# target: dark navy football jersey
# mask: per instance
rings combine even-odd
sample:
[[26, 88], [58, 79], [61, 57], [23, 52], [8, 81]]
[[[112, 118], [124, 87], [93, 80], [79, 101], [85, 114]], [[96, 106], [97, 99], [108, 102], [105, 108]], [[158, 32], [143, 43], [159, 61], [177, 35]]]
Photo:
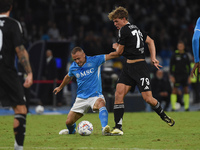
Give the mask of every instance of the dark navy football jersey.
[[0, 15], [0, 65], [3, 65], [10, 68], [14, 68], [14, 63], [16, 51], [15, 50], [16, 47], [22, 45], [23, 43], [22, 27], [21, 27], [20, 23], [16, 20], [11, 18], [4, 15]]
[[124, 52], [121, 54], [128, 59], [134, 60], [135, 59], [143, 59], [145, 58], [144, 49], [144, 43], [146, 40], [147, 36], [148, 35], [143, 32], [136, 26], [129, 23], [128, 23], [119, 30], [119, 36], [118, 43], [125, 46], [124, 48]]

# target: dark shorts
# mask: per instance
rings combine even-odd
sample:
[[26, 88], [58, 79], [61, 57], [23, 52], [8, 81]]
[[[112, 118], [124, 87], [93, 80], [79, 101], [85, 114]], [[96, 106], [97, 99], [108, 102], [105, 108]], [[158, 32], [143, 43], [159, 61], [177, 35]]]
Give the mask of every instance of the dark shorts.
[[0, 66], [0, 99], [2, 106], [9, 106], [24, 105], [26, 101], [25, 98], [23, 89], [22, 84], [20, 81], [16, 71], [8, 68], [4, 68]]
[[123, 66], [123, 69], [119, 78], [118, 83], [122, 83], [126, 85], [128, 85], [135, 89], [136, 84], [137, 85], [139, 89], [140, 92], [151, 91], [150, 78], [150, 72], [147, 63], [145, 61], [141, 61], [141, 62], [132, 63], [128, 64], [128, 63]]
[[183, 76], [179, 75], [181, 76], [175, 76], [175, 82], [174, 87], [178, 87], [177, 88], [181, 86], [186, 87], [184, 86], [189, 86], [188, 83], [188, 76]]

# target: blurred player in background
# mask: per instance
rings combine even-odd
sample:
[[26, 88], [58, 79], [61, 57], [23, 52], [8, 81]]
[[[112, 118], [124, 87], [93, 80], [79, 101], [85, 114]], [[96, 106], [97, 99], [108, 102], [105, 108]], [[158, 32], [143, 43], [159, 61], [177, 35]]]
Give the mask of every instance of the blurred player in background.
[[199, 17], [196, 23], [196, 25], [194, 31], [192, 42], [192, 46], [193, 50], [194, 60], [195, 64], [191, 72], [191, 76], [193, 76], [194, 73], [196, 77], [197, 75], [195, 73], [196, 68], [198, 68], [199, 74], [200, 72], [199, 57], [200, 57], [199, 54], [200, 48], [199, 50], [200, 46], [199, 48], [200, 38], [200, 17]]
[[[53, 55], [53, 54], [52, 50], [48, 49], [46, 52], [46, 62], [44, 67], [43, 80], [53, 80], [55, 82], [57, 79], [57, 74], [56, 61]], [[45, 84], [43, 85], [44, 87], [42, 93], [42, 97], [41, 99], [42, 105], [52, 105], [53, 103], [53, 96], [52, 92], [54, 88], [54, 85], [52, 84]]]
[[90, 56], [86, 56], [83, 50], [79, 47], [75, 47], [72, 51], [71, 54], [74, 61], [71, 65], [68, 73], [64, 78], [62, 82], [59, 87], [56, 87], [53, 92], [56, 94], [66, 85], [74, 78], [72, 77], [76, 77], [77, 83], [78, 84], [77, 95], [75, 102], [72, 107], [67, 117], [66, 124], [66, 125], [68, 129], [60, 130], [62, 131], [58, 134], [75, 134], [76, 121], [82, 117], [88, 110], [90, 108], [94, 111], [99, 111], [99, 118], [101, 122], [102, 130], [102, 135], [110, 135], [110, 127], [106, 124], [108, 124], [108, 112], [106, 108], [106, 104], [105, 99], [102, 93], [101, 71], [101, 66], [104, 62], [113, 58], [119, 57], [118, 53], [116, 52], [111, 52], [110, 54], [104, 55], [99, 55], [91, 57]]
[[27, 77], [23, 85], [23, 86], [27, 88], [31, 86], [33, 82], [33, 76], [31, 68], [29, 61], [29, 57], [27, 52], [23, 45], [22, 28], [19, 22], [9, 17], [10, 12], [12, 8], [13, 0], [0, 0], [0, 100], [3, 106], [12, 106], [14, 113], [14, 122], [13, 126], [14, 130], [15, 138], [14, 150], [23, 150], [23, 146], [25, 135], [26, 122], [26, 118], [27, 110], [25, 104], [25, 98], [23, 88], [16, 71], [14, 63], [15, 59], [15, 54], [17, 54], [19, 60], [22, 65], [27, 73]]
[[152, 96], [150, 81], [150, 73], [147, 64], [145, 60], [144, 47], [144, 43], [147, 43], [151, 56], [151, 60], [157, 69], [160, 67], [159, 62], [156, 58], [156, 52], [154, 42], [150, 37], [143, 32], [136, 26], [128, 22], [128, 11], [123, 7], [118, 7], [111, 12], [108, 16], [110, 20], [112, 20], [119, 31], [119, 38], [118, 42], [113, 44], [113, 48], [120, 54], [126, 58], [126, 62], [123, 67], [123, 69], [118, 81], [115, 94], [114, 113], [115, 126], [111, 133], [114, 135], [123, 135], [122, 126], [122, 122], [124, 111], [124, 96], [129, 92], [132, 87], [133, 89], [137, 85], [141, 93], [143, 98], [161, 118], [161, 119], [165, 121], [168, 125], [173, 126], [175, 121], [166, 115], [161, 107], [160, 103], [154, 98]]
[[190, 62], [189, 57], [185, 51], [184, 52], [185, 47], [184, 43], [181, 41], [179, 41], [177, 45], [178, 50], [176, 50], [174, 54], [172, 56], [170, 62], [170, 76], [172, 83], [173, 81], [174, 86], [172, 90], [171, 99], [170, 97], [171, 101], [172, 111], [174, 111], [176, 110], [177, 96], [178, 92], [178, 88], [181, 86], [183, 86], [183, 98], [185, 111], [188, 111], [189, 109], [189, 92], [190, 74]]
[[160, 69], [156, 71], [156, 75], [153, 79], [152, 77], [151, 83], [152, 91], [153, 96], [162, 104], [164, 102], [163, 108], [165, 112], [166, 111], [167, 111], [170, 104], [170, 97], [172, 89], [170, 84], [169, 77], [164, 78], [164, 74], [163, 70]]

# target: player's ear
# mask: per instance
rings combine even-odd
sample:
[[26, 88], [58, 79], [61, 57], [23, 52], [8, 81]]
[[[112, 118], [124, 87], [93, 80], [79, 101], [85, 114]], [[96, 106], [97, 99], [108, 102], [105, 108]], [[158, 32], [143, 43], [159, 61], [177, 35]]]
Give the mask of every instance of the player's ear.
[[124, 22], [127, 21], [127, 20], [124, 16], [122, 19]]

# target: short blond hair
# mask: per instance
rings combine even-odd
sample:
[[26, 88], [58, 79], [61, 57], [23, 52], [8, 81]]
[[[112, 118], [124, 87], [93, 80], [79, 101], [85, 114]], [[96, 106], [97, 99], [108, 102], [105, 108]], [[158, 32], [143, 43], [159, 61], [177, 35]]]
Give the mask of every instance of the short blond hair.
[[72, 51], [71, 50], [71, 54], [73, 54], [73, 55], [77, 53], [75, 52], [84, 52], [82, 48], [80, 47], [74, 47]]
[[119, 19], [126, 18], [124, 19], [128, 20], [128, 13], [127, 9], [121, 6], [117, 7], [113, 10], [113, 11], [108, 14], [108, 18], [111, 20], [113, 20], [119, 18]]

